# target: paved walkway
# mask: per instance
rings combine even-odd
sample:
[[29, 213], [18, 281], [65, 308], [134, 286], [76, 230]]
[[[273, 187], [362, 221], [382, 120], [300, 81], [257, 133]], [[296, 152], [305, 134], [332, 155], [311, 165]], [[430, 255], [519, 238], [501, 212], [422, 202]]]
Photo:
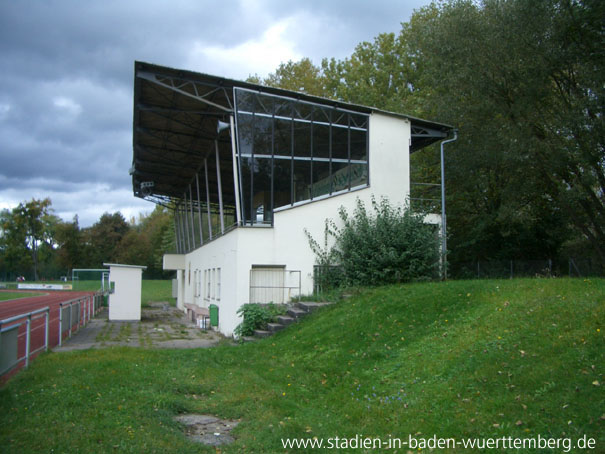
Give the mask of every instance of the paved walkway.
[[114, 346], [125, 346], [149, 348], [206, 348], [216, 345], [223, 337], [218, 333], [211, 330], [206, 331], [197, 327], [179, 310], [164, 303], [152, 303], [150, 307], [142, 309], [141, 321], [109, 321], [107, 308], [102, 311], [83, 328], [69, 339], [63, 341], [62, 346], [54, 348], [53, 351], [58, 352], [96, 348], [104, 348]]

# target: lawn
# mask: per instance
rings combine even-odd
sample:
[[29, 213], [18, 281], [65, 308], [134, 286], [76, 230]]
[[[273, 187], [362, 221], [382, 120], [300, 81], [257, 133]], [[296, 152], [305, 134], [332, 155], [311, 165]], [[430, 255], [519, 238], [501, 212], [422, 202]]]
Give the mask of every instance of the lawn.
[[[509, 437], [594, 438], [597, 448], [592, 452], [603, 452], [604, 434], [605, 286], [604, 279], [521, 279], [412, 284], [361, 290], [267, 340], [237, 346], [223, 345], [209, 350], [151, 350], [128, 348], [45, 354], [0, 391], [0, 444], [7, 453], [49, 452], [216, 453], [215, 448], [201, 446], [187, 440], [172, 416], [188, 411], [242, 420], [233, 433], [236, 443], [219, 448], [222, 453], [256, 452], [261, 453], [284, 452], [281, 440], [288, 437], [375, 437], [408, 439], [409, 434], [418, 437]], [[495, 452], [531, 452], [521, 449], [490, 451]], [[359, 449], [343, 449], [337, 452], [367, 452]], [[564, 452], [561, 448], [534, 452]], [[445, 449], [434, 452], [463, 452]]]
[[[175, 306], [175, 300], [172, 296], [172, 280], [142, 280], [142, 304], [147, 304], [151, 302], [164, 301], [169, 303]], [[64, 282], [60, 281], [52, 282], [43, 282], [50, 284], [65, 284], [72, 285], [73, 291], [91, 291], [93, 292], [101, 290], [101, 284], [100, 280], [83, 280], [81, 281], [73, 281]], [[41, 293], [29, 294], [16, 292], [11, 295], [20, 295], [17, 297], [35, 296]], [[4, 297], [8, 292], [0, 292], [0, 300], [16, 298], [15, 296], [9, 297]], [[16, 284], [11, 283], [11, 288], [16, 288]]]
[[41, 295], [44, 293], [30, 292], [20, 292], [4, 291], [0, 291], [0, 301], [4, 301], [22, 298], [27, 298]]

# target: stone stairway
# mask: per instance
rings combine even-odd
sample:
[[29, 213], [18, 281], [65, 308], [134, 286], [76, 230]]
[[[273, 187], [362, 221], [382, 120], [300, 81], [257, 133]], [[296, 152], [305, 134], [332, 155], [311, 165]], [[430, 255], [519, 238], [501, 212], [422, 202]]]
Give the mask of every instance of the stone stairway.
[[273, 323], [269, 323], [266, 330], [255, 330], [254, 336], [244, 337], [242, 338], [244, 342], [254, 341], [260, 338], [268, 337], [277, 332], [282, 330], [291, 324], [296, 322], [302, 318], [322, 307], [332, 304], [331, 302], [298, 302], [287, 310], [286, 315], [277, 316]]

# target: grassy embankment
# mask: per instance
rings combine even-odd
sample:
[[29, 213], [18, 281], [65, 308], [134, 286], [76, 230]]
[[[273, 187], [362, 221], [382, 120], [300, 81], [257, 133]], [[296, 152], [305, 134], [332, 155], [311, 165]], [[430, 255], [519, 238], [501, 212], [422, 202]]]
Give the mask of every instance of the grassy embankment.
[[256, 452], [261, 453], [284, 452], [280, 439], [288, 437], [353, 437], [357, 434], [381, 438], [417, 436], [432, 437], [568, 437], [575, 440], [585, 435], [597, 439], [597, 452], [604, 447], [605, 280], [546, 279], [470, 281], [403, 285], [364, 290], [349, 300], [343, 301], [264, 341], [238, 346], [223, 345], [209, 350], [151, 350], [123, 348], [44, 355], [0, 391], [0, 444], [5, 452], [187, 453], [216, 451], [188, 441], [172, 418], [181, 412], [195, 412], [242, 420], [233, 433], [237, 443], [220, 448], [222, 453]]

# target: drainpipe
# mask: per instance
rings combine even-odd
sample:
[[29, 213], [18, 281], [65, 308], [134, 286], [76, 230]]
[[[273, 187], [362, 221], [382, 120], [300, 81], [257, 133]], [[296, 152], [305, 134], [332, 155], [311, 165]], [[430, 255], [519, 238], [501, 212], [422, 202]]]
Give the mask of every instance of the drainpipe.
[[441, 212], [442, 226], [442, 251], [443, 280], [447, 280], [447, 240], [446, 219], [445, 196], [445, 182], [444, 159], [444, 144], [456, 141], [458, 137], [457, 136], [458, 131], [455, 129], [453, 130], [454, 136], [452, 139], [445, 140], [441, 142], [440, 147], [441, 180], [441, 196], [442, 208]]

